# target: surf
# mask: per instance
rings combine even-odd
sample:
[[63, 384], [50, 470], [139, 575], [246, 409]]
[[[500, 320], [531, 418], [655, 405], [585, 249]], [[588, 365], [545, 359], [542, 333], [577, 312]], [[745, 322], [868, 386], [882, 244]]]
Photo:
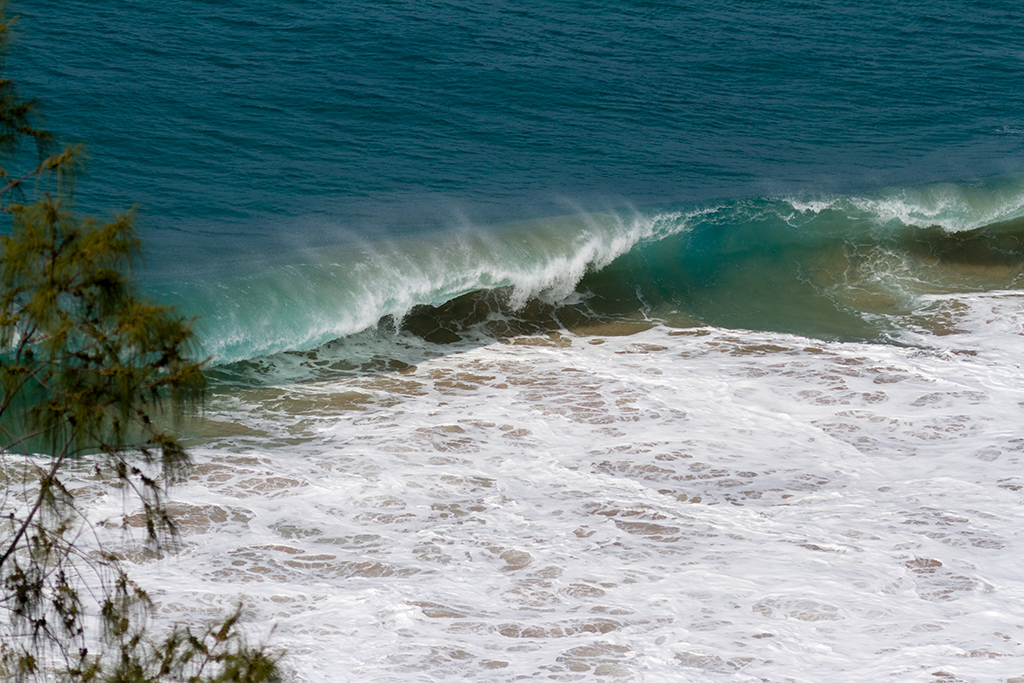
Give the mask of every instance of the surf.
[[463, 225], [404, 239], [352, 242], [258, 259], [160, 284], [160, 296], [196, 314], [205, 352], [219, 364], [287, 351], [301, 351], [368, 330], [407, 330], [440, 344], [477, 334], [504, 336], [559, 327], [579, 331], [598, 325], [651, 322], [784, 332], [838, 340], [882, 340], [898, 338], [898, 322], [929, 294], [1019, 289], [1024, 261], [1024, 181], [1015, 176], [981, 184], [942, 185], [884, 190], [868, 195], [777, 197], [767, 196], [572, 215], [483, 227]]

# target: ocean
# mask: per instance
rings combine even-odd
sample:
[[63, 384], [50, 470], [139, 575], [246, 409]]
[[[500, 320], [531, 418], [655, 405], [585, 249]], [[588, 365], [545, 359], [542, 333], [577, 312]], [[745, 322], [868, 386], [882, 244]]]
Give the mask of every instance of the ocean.
[[[1024, 320], [1024, 13], [1019, 3], [777, 1], [363, 1], [22, 0], [8, 71], [63, 140], [87, 142], [90, 162], [75, 191], [79, 210], [102, 215], [136, 206], [148, 259], [138, 278], [147, 292], [195, 319], [212, 386], [203, 411], [182, 426], [196, 464], [190, 479], [170, 492], [182, 533], [180, 552], [162, 557], [127, 554], [131, 574], [157, 602], [157, 621], [197, 623], [244, 603], [251, 634], [281, 651], [291, 680], [314, 682], [511, 681], [1024, 682], [1024, 375], [1020, 358]], [[94, 522], [122, 519], [121, 494], [93, 491], [87, 507]]]

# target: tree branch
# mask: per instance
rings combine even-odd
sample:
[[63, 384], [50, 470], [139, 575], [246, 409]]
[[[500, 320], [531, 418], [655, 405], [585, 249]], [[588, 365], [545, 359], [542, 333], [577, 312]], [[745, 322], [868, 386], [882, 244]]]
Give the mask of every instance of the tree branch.
[[55, 480], [56, 474], [65, 458], [75, 436], [73, 432], [66, 442], [60, 454], [56, 456], [50, 470], [40, 481], [40, 490], [35, 503], [8, 547], [0, 557], [0, 569], [15, 551], [19, 542], [30, 526], [35, 516], [41, 508], [46, 496], [46, 485]]

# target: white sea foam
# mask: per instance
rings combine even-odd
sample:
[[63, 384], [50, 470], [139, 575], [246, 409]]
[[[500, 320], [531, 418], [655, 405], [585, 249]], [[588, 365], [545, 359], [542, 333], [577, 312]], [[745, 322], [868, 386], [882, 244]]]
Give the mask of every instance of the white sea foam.
[[[241, 597], [250, 604], [257, 629], [270, 630], [300, 681], [584, 680], [879, 681], [1010, 680], [1024, 673], [1024, 539], [1022, 411], [1024, 384], [1019, 358], [1024, 299], [1010, 292], [932, 299], [922, 314], [904, 322], [914, 346], [827, 343], [779, 334], [656, 328], [630, 336], [545, 336], [464, 347], [444, 355], [424, 341], [400, 338], [388, 347], [341, 345], [267, 362], [266, 385], [217, 394], [207, 407], [207, 444], [195, 450], [199, 465], [190, 483], [175, 491], [187, 546], [177, 557], [132, 568], [170, 618], [196, 619]], [[400, 363], [360, 372], [343, 371], [382, 353]], [[97, 506], [97, 517], [115, 513], [114, 500]]]
[[805, 200], [793, 198], [787, 198], [786, 201], [796, 210], [800, 212], [809, 212], [815, 214], [834, 208], [840, 200], [836, 198], [831, 198], [812, 200]]
[[816, 215], [831, 210], [847, 213], [850, 217], [866, 219], [880, 226], [893, 222], [920, 227], [940, 226], [951, 231], [970, 230], [994, 223], [1018, 218], [1024, 215], [1024, 195], [1019, 178], [1001, 178], [1002, 183], [999, 187], [941, 184], [910, 188], [899, 188], [869, 196], [833, 196], [814, 198], [785, 198], [785, 202], [798, 212]]
[[875, 198], [853, 198], [850, 203], [858, 209], [876, 216], [880, 222], [897, 221], [903, 224], [924, 227], [937, 225], [952, 231], [970, 230], [997, 222], [1020, 217], [1024, 211], [1024, 195], [1018, 194], [1003, 196], [986, 193], [976, 197], [956, 186], [943, 186], [916, 192], [905, 190], [892, 195]]

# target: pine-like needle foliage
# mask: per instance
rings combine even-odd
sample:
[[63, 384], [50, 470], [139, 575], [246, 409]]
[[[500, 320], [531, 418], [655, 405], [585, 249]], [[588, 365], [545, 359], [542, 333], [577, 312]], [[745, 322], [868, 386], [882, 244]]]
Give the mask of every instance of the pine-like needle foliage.
[[[277, 661], [262, 648], [246, 646], [238, 628], [238, 613], [201, 633], [178, 627], [158, 640], [147, 630], [148, 597], [127, 577], [115, 555], [105, 550], [62, 476], [71, 468], [141, 504], [148, 547], [174, 543], [174, 527], [165, 504], [165, 487], [187, 467], [188, 457], [178, 440], [161, 425], [201, 399], [206, 385], [190, 323], [174, 310], [148, 301], [133, 285], [132, 270], [142, 251], [130, 213], [104, 222], [78, 216], [71, 210], [71, 182], [82, 152], [78, 146], [53, 152], [53, 138], [38, 126], [34, 102], [20, 98], [12, 81], [0, 77], [0, 222], [0, 279], [0, 630], [0, 678], [123, 682], [162, 681], [277, 681]], [[11, 26], [0, 0], [0, 58]]]

